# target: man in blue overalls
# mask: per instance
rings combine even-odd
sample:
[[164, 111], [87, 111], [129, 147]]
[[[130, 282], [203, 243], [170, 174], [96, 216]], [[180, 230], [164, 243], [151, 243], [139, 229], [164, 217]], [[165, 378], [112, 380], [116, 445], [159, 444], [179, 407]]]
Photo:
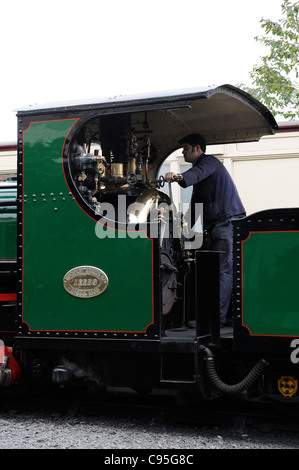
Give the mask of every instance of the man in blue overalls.
[[222, 163], [214, 156], [205, 154], [206, 146], [205, 138], [199, 134], [190, 134], [181, 139], [179, 142], [183, 147], [183, 153], [185, 161], [192, 164], [192, 167], [180, 175], [170, 172], [165, 174], [165, 180], [169, 182], [177, 181], [183, 188], [193, 186], [190, 208], [191, 212], [191, 228], [196, 221], [194, 218], [194, 207], [196, 203], [203, 203], [203, 230], [211, 233], [212, 250], [223, 252], [220, 256], [220, 328], [225, 325], [227, 312], [229, 307], [233, 280], [233, 259], [232, 255], [233, 243], [233, 232], [231, 220], [234, 218], [245, 216], [245, 210], [235, 185], [230, 175]]

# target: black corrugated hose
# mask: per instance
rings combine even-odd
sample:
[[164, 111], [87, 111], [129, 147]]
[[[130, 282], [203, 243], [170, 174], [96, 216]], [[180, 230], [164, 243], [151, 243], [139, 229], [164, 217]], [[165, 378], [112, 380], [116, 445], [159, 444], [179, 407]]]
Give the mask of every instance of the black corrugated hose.
[[215, 387], [224, 393], [239, 393], [244, 391], [248, 389], [262, 373], [268, 364], [266, 360], [262, 359], [256, 364], [242, 381], [236, 384], [231, 385], [223, 382], [218, 376], [215, 369], [214, 359], [214, 355], [209, 349], [205, 347], [203, 351], [206, 357], [206, 364], [207, 372], [208, 376]]

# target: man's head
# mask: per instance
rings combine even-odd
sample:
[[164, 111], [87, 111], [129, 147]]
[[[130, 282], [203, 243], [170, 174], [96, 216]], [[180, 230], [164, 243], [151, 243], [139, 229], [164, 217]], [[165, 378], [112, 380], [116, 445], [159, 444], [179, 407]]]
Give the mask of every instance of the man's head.
[[183, 148], [183, 153], [185, 161], [188, 162], [192, 163], [197, 160], [197, 159], [201, 154], [205, 152], [206, 148], [206, 142], [204, 137], [200, 134], [189, 134], [178, 141], [178, 143], [182, 144]]
[[190, 134], [184, 137], [178, 141], [178, 143], [183, 144], [188, 144], [192, 146], [192, 147], [196, 145], [200, 145], [202, 152], [205, 152], [206, 148], [206, 142], [205, 138], [201, 134], [195, 133], [194, 134]]

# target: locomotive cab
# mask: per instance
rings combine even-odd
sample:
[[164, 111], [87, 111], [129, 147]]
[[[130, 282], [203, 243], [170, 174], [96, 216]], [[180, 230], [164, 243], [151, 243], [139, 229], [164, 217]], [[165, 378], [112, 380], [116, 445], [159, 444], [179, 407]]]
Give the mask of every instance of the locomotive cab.
[[205, 136], [208, 144], [227, 143], [259, 140], [261, 136], [274, 133], [276, 122], [268, 110], [250, 95], [230, 85], [137, 96], [38, 106], [18, 110], [18, 130], [17, 257], [18, 277], [16, 285], [17, 309], [14, 320], [15, 330], [9, 337], [11, 346], [23, 353], [27, 381], [50, 380], [60, 384], [84, 376], [101, 384], [153, 389], [166, 384], [170, 386], [199, 386], [205, 395], [214, 395], [202, 385], [205, 381], [200, 355], [202, 348], [232, 351], [232, 334], [219, 335], [219, 253], [210, 250], [202, 243], [203, 235], [186, 229], [181, 214], [164, 190], [165, 181], [158, 177], [160, 167], [168, 156], [179, 148], [178, 140], [188, 133], [199, 132]]

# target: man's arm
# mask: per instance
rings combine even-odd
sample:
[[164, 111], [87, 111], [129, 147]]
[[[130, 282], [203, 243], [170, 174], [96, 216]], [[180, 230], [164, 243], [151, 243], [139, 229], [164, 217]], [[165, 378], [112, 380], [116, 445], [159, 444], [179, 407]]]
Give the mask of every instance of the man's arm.
[[165, 174], [164, 179], [168, 182], [178, 182], [183, 181], [183, 176], [181, 174], [177, 174], [172, 172], [169, 172]]

